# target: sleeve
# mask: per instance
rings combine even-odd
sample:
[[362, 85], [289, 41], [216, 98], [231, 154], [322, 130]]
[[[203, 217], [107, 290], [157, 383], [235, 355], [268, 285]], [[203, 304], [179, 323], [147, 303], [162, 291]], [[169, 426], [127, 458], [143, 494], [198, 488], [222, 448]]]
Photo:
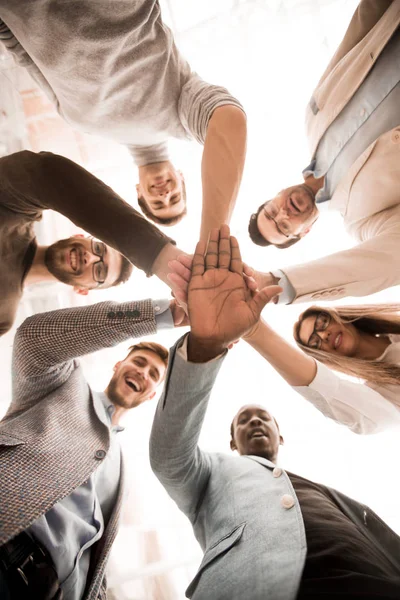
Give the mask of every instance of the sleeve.
[[111, 301], [102, 302], [92, 305], [40, 313], [26, 319], [17, 331], [14, 341], [12, 367], [13, 396], [10, 411], [19, 410], [34, 402], [64, 383], [79, 365], [75, 358], [106, 348], [111, 347], [131, 338], [153, 334], [157, 331], [152, 299], [143, 301], [118, 303]]
[[223, 361], [223, 356], [207, 363], [190, 363], [185, 358], [185, 353], [176, 350], [186, 338], [181, 338], [171, 351], [169, 367], [163, 394], [157, 406], [150, 439], [150, 460], [153, 471], [170, 496], [191, 521], [195, 520], [200, 500], [208, 483], [211, 470], [211, 457], [199, 449], [198, 442], [210, 395], [216, 378]]
[[295, 290], [295, 297], [293, 302], [311, 302], [317, 300], [336, 300], [350, 296], [366, 296], [400, 283], [400, 254], [396, 251], [400, 243], [400, 224], [398, 206], [382, 212], [369, 218], [364, 227], [369, 230], [364, 237], [370, 238], [351, 248], [304, 264], [283, 268], [282, 270]]
[[48, 152], [34, 153], [27, 150], [0, 158], [0, 192], [1, 202], [6, 204], [8, 209], [37, 219], [43, 209], [52, 209], [64, 215], [75, 224], [125, 255], [136, 266], [150, 275], [153, 263], [165, 245], [174, 242], [119, 197], [113, 190], [83, 168], [66, 158]]
[[212, 85], [202, 80], [196, 73], [192, 73], [190, 78], [183, 87], [179, 100], [178, 113], [183, 126], [190, 136], [197, 140], [200, 144], [204, 144], [209, 121], [215, 109], [224, 105], [233, 105], [244, 111], [242, 105], [223, 87]]
[[170, 307], [170, 299], [165, 299], [161, 300], [153, 300], [153, 307], [155, 315], [156, 323], [157, 327], [157, 331], [174, 328], [174, 324], [173, 317]]
[[378, 392], [372, 389], [363, 383], [356, 383], [342, 378], [324, 365], [317, 361], [317, 374], [309, 386], [292, 386], [295, 390], [316, 407], [324, 416], [344, 425], [356, 434], [368, 434], [377, 433], [385, 429], [400, 426], [400, 411], [387, 399]]
[[295, 290], [287, 277], [283, 271], [279, 270], [276, 270], [271, 273], [279, 279], [278, 284], [283, 289], [282, 293], [278, 296], [278, 300], [277, 304], [290, 304], [294, 299], [296, 295]]

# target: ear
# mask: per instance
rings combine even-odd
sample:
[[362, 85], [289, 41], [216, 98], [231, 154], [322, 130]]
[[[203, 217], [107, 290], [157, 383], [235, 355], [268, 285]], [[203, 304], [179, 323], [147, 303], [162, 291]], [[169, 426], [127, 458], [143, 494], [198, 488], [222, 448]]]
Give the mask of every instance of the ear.
[[74, 234], [74, 236], [71, 236], [75, 238], [76, 237], [83, 238], [88, 237], [90, 236], [85, 236], [85, 235], [81, 233], [76, 233], [78, 234]]
[[76, 286], [73, 287], [74, 290], [77, 294], [85, 296], [88, 295], [89, 291], [89, 289], [87, 288], [83, 288]]
[[232, 451], [237, 450], [237, 447], [235, 442], [233, 438], [231, 438], [230, 443], [230, 447]]
[[115, 373], [119, 367], [121, 363], [121, 361], [119, 361], [114, 365], [113, 370]]
[[185, 178], [183, 174], [180, 170], [176, 171], [179, 173], [180, 177], [183, 182], [185, 181]]
[[148, 398], [148, 400], [150, 400], [154, 398], [156, 394], [156, 391], [154, 391]]
[[139, 183], [135, 185], [136, 189], [138, 199], [142, 194], [141, 193], [141, 187]]
[[279, 438], [279, 445], [282, 445], [283, 447], [284, 443], [284, 439], [282, 435], [280, 435]]
[[301, 239], [302, 238], [306, 235], [311, 231], [312, 225], [308, 227], [299, 234], [299, 238]]

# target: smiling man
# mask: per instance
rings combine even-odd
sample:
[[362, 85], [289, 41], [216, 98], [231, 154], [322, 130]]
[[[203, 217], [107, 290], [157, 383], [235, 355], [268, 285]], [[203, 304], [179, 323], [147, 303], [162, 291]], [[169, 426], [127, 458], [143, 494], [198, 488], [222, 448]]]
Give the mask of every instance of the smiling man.
[[183, 176], [170, 161], [168, 139], [195, 140], [204, 146], [202, 161], [203, 207], [201, 226], [201, 237], [207, 239], [210, 229], [230, 220], [240, 185], [245, 160], [247, 128], [245, 115], [240, 103], [224, 87], [207, 83], [193, 71], [176, 46], [172, 32], [163, 22], [159, 2], [155, 0], [138, 0], [134, 2], [101, 0], [46, 0], [29, 2], [13, 0], [0, 2], [0, 39], [13, 55], [17, 63], [26, 69], [53, 102], [59, 114], [75, 128], [111, 139], [126, 146], [139, 170], [138, 201], [145, 215], [160, 225], [174, 225], [186, 214], [186, 194]]
[[303, 182], [285, 189], [262, 205], [250, 218], [249, 233], [253, 242], [261, 246], [273, 245], [281, 249], [288, 248], [309, 233], [321, 210], [329, 209], [340, 212], [347, 232], [357, 241], [355, 247], [304, 264], [285, 267], [272, 273], [258, 273], [260, 286], [279, 282], [284, 290], [279, 299], [279, 303], [306, 302], [318, 299], [334, 300], [348, 296], [365, 296], [400, 283], [399, 245], [400, 237], [399, 168], [400, 121], [398, 109], [400, 102], [400, 0], [361, 0], [340, 45], [322, 76], [307, 107], [306, 124], [311, 156], [310, 163], [303, 171]]
[[[231, 424], [231, 449], [237, 451], [239, 456], [204, 451], [197, 445], [215, 380], [230, 345], [241, 336], [251, 334], [267, 301], [279, 291], [274, 287], [265, 289], [251, 297], [248, 291], [237, 241], [229, 236], [228, 228], [223, 227], [217, 236], [214, 231], [204, 259], [204, 245], [199, 245], [194, 256], [188, 292], [188, 306], [191, 325], [191, 332], [179, 341], [172, 350], [164, 394], [158, 403], [150, 441], [150, 461], [155, 474], [180, 509], [188, 518], [204, 553], [199, 569], [186, 591], [186, 597], [196, 600], [315, 600], [398, 599], [400, 592], [400, 539], [367, 507], [330, 488], [285, 471], [277, 465], [279, 448], [283, 441], [277, 422], [265, 408], [257, 404], [247, 404], [238, 411]], [[227, 407], [232, 403], [232, 398], [227, 398]]]
[[[176, 256], [180, 251], [174, 247], [172, 240], [163, 234], [105, 184], [81, 167], [66, 158], [46, 152], [37, 153], [24, 151], [0, 158], [0, 336], [11, 328], [25, 286], [43, 281], [59, 281], [74, 287], [75, 291], [84, 294], [93, 289], [103, 289], [125, 282], [132, 272], [132, 264], [145, 271], [147, 275], [155, 274], [166, 281], [168, 258]], [[67, 217], [77, 226], [90, 233], [95, 237], [74, 236], [47, 246], [38, 246], [34, 229], [35, 222], [40, 221], [45, 209], [52, 209]]]
[[123, 491], [123, 464], [118, 439], [121, 418], [127, 411], [152, 399], [164, 379], [168, 361], [168, 350], [155, 342], [142, 342], [131, 346], [125, 358], [115, 364], [113, 375], [104, 392], [95, 392], [86, 380], [78, 357], [110, 347], [134, 337], [153, 334], [161, 329], [184, 324], [183, 311], [172, 300], [148, 301], [102, 302], [94, 305], [42, 313], [27, 319], [17, 331], [13, 351], [13, 392], [11, 404], [0, 425], [0, 459], [2, 478], [0, 493], [0, 595], [3, 600], [82, 600], [96, 600], [105, 597], [104, 572], [109, 552], [117, 531]]

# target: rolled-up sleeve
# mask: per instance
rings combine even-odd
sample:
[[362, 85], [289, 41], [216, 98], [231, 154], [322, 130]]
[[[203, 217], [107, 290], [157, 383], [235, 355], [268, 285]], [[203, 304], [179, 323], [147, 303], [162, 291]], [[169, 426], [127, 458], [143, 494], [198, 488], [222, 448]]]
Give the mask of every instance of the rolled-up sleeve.
[[204, 144], [209, 121], [215, 109], [224, 105], [233, 105], [244, 111], [243, 107], [237, 99], [232, 96], [226, 88], [210, 84], [202, 80], [196, 73], [192, 73], [190, 78], [183, 87], [179, 100], [178, 112], [181, 122], [188, 134], [202, 144]]

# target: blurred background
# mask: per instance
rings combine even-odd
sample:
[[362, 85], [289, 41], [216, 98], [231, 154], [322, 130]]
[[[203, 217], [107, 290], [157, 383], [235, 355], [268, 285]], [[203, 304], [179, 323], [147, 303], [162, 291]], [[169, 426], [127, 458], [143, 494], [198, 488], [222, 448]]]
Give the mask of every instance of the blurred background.
[[[310, 162], [303, 127], [305, 105], [346, 28], [358, 0], [166, 0], [161, 0], [164, 20], [173, 30], [178, 47], [203, 79], [227, 87], [244, 105], [248, 118], [248, 152], [245, 173], [231, 227], [241, 244], [242, 254], [247, 263], [263, 271], [309, 260], [352, 245], [337, 214], [323, 214], [314, 230], [299, 244], [284, 251], [255, 247], [248, 238], [247, 226], [250, 213], [282, 188], [301, 181], [301, 170]], [[229, 353], [215, 386], [200, 441], [205, 450], [229, 452], [229, 426], [233, 415], [244, 402], [262, 403], [276, 416], [285, 440], [279, 463], [289, 470], [334, 487], [372, 507], [396, 532], [400, 533], [399, 499], [400, 485], [396, 475], [400, 444], [397, 434], [388, 433], [362, 438], [327, 420], [295, 392], [243, 341]], [[108, 569], [110, 597], [120, 600], [183, 600], [185, 591], [203, 556], [185, 517], [175, 507], [151, 472], [148, 459], [148, 438], [155, 406], [155, 401], [133, 411], [127, 419], [125, 431], [119, 436], [127, 462], [128, 492], [120, 532], [116, 541]], [[0, 156], [23, 149], [46, 150], [65, 155], [97, 175], [135, 207], [136, 170], [126, 149], [103, 139], [78, 133], [65, 124], [30, 78], [0, 49]], [[91, 292], [86, 299], [62, 284], [39, 284], [26, 289], [15, 327], [33, 313], [110, 299], [118, 300], [169, 297], [169, 289], [156, 278], [148, 279], [138, 270], [122, 288]], [[185, 173], [189, 216], [169, 232], [181, 248], [192, 253], [199, 228], [201, 208], [200, 164], [202, 148], [195, 143], [171, 142], [171, 159]], [[111, 376], [114, 363], [124, 356], [129, 343], [82, 358], [86, 376], [94, 389], [103, 390]], [[37, 226], [38, 243], [46, 245], [80, 231], [66, 219], [49, 211]], [[0, 339], [0, 417], [6, 410], [11, 398], [10, 366], [14, 329]], [[292, 326], [304, 305], [265, 308], [264, 317], [291, 341]], [[400, 289], [394, 288], [366, 298], [346, 300], [341, 303], [397, 301]], [[181, 328], [150, 338], [170, 347], [183, 332]]]

